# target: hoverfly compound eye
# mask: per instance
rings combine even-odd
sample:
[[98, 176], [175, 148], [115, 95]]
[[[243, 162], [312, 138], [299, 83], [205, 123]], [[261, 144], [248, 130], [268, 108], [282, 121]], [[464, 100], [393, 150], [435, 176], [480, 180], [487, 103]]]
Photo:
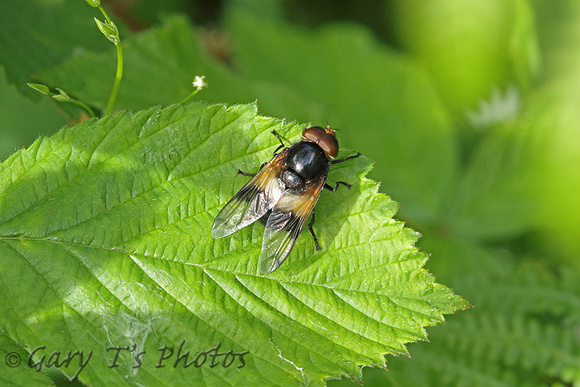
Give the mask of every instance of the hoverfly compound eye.
[[332, 158], [334, 158], [337, 156], [339, 148], [338, 142], [335, 137], [334, 134], [325, 134], [320, 140], [318, 144], [325, 152], [327, 154]]
[[304, 129], [302, 134], [304, 138], [317, 143], [321, 137], [325, 135], [327, 133], [326, 132], [323, 128], [314, 126], [309, 128]]
[[325, 129], [318, 127], [311, 127], [304, 130], [302, 134], [304, 138], [313, 142], [314, 142], [322, 148], [327, 155], [333, 158], [338, 154], [339, 146], [335, 136], [335, 131], [329, 127]]

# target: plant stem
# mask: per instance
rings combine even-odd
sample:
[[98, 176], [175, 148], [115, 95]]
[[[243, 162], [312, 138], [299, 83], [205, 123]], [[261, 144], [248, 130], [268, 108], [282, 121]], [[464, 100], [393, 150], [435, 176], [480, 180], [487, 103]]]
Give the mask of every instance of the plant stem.
[[195, 96], [200, 90], [201, 89], [196, 89], [189, 95], [184, 99], [181, 102], [181, 104], [183, 104], [187, 102]]
[[90, 117], [96, 117], [96, 115], [92, 109], [89, 106], [82, 102], [77, 100], [72, 99], [68, 102], [75, 104], [83, 109], [88, 113]]
[[118, 94], [123, 73], [123, 58], [121, 46], [120, 42], [116, 45], [117, 51], [117, 68], [115, 77], [115, 81], [113, 87], [105, 112], [105, 114], [110, 113], [112, 110]]
[[[107, 106], [105, 112], [106, 115], [111, 112], [116, 101], [122, 78], [123, 72], [123, 57], [120, 39], [121, 38], [117, 36], [115, 44], [117, 51], [117, 67], [116, 71], [115, 80]], [[100, 4], [98, 7], [108, 23], [113, 26], [115, 25], [111, 20], [106, 12]]]

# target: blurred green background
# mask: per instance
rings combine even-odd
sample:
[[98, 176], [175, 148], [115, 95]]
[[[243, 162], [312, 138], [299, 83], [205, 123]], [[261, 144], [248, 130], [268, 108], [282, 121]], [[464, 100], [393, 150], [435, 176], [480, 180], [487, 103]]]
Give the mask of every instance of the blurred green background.
[[[402, 205], [397, 217], [424, 235], [418, 246], [432, 255], [426, 267], [475, 307], [448, 318], [446, 325], [429, 329], [430, 343], [409, 344], [410, 358], [387, 357], [389, 370], [363, 369], [363, 385], [426, 386], [454, 385], [487, 386], [580, 386], [580, 3], [576, 0], [442, 0], [244, 1], [124, 0], [104, 3], [120, 28], [125, 56], [125, 74], [116, 108], [135, 110], [178, 102], [190, 93], [194, 75], [205, 75], [210, 86], [195, 97], [210, 102], [245, 103], [257, 100], [260, 114], [338, 128], [342, 147], [356, 150], [377, 161], [369, 177], [382, 182], [381, 190]], [[4, 1], [0, 20], [0, 161], [41, 135], [48, 135], [83, 118], [79, 110], [38, 95], [25, 85], [34, 81], [63, 89], [99, 110], [105, 107], [115, 71], [115, 51], [96, 29], [93, 18], [102, 16], [82, 0], [30, 0], [25, 9], [17, 2]], [[358, 385], [348, 380], [328, 382], [333, 386]]]

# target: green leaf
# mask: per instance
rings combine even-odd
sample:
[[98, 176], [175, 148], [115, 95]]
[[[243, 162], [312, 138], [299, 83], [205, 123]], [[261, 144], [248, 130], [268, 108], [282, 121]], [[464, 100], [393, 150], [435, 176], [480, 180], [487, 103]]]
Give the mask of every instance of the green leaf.
[[3, 160], [17, 149], [25, 144], [30, 144], [38, 137], [39, 133], [48, 134], [52, 134], [61, 126], [66, 124], [66, 118], [63, 113], [54, 109], [54, 103], [48, 98], [44, 97], [39, 103], [35, 104], [27, 98], [23, 97], [15, 88], [8, 85], [3, 71], [0, 70], [0, 100], [4, 102], [0, 104], [0, 115], [2, 124], [0, 128], [0, 160]]
[[118, 29], [114, 23], [104, 22], [96, 18], [94, 18], [95, 23], [101, 32], [108, 40], [116, 45], [120, 42], [119, 32]]
[[439, 221], [441, 226], [458, 240], [466, 239], [471, 240], [503, 241], [525, 233], [533, 228], [533, 215], [534, 202], [529, 193], [538, 176], [529, 173], [528, 168], [530, 157], [530, 149], [526, 145], [524, 128], [519, 122], [488, 129], [487, 136], [479, 141], [478, 145], [471, 153], [464, 172], [458, 182], [453, 184], [449, 190], [449, 202]]
[[86, 50], [100, 50], [108, 48], [108, 44], [95, 29], [92, 21], [95, 11], [84, 2], [76, 0], [50, 1], [38, 0], [31, 0], [26, 2], [26, 9], [18, 2], [3, 2], [0, 17], [0, 36], [4, 37], [0, 42], [0, 64], [5, 67], [7, 77], [18, 89], [23, 94], [35, 100], [39, 99], [38, 94], [27, 87], [26, 83], [35, 80], [35, 76], [40, 72], [64, 62], [71, 56]]
[[95, 8], [100, 6], [100, 0], [86, 0], [88, 4], [92, 7], [96, 7]]
[[[546, 380], [558, 381], [564, 385], [575, 385], [580, 382], [580, 346], [577, 329], [580, 323], [580, 285], [577, 274], [569, 268], [561, 266], [554, 272], [546, 271], [544, 263], [549, 257], [537, 257], [537, 268], [521, 256], [515, 261], [505, 249], [494, 249], [474, 246], [468, 243], [438, 240], [436, 244], [427, 244], [431, 251], [439, 250], [446, 253], [448, 269], [442, 268], [440, 264], [438, 274], [456, 270], [463, 271], [462, 276], [455, 275], [454, 288], [461, 291], [474, 304], [474, 309], [459, 318], [449, 318], [445, 326], [430, 330], [430, 345], [415, 345], [410, 351], [413, 359], [393, 359], [389, 368], [392, 372], [386, 377], [416, 385], [456, 384], [478, 386], [536, 386], [545, 384]], [[425, 370], [421, 374], [412, 372], [417, 369]], [[486, 262], [485, 266], [478, 262]]]
[[548, 241], [545, 250], [551, 255], [563, 257], [566, 261], [573, 262], [580, 271], [580, 240], [577, 235], [580, 228], [580, 204], [577, 193], [580, 189], [580, 135], [577, 124], [580, 119], [580, 113], [577, 108], [580, 95], [580, 89], [578, 81], [580, 74], [577, 64], [580, 59], [580, 3], [573, 1], [564, 1], [553, 7], [557, 3], [542, 2], [538, 11], [543, 20], [540, 31], [545, 35], [546, 52], [545, 57], [546, 65], [545, 80], [530, 98], [522, 118], [535, 155], [529, 162], [530, 175], [533, 173], [535, 186], [533, 192], [537, 205], [534, 214], [538, 229], [542, 230], [542, 237]]
[[59, 91], [59, 94], [56, 94], [52, 97], [56, 100], [60, 102], [69, 102], [72, 100], [70, 96], [63, 90], [59, 88], [56, 89]]
[[27, 83], [27, 84], [29, 87], [43, 95], [49, 96], [53, 96], [54, 95], [46, 85], [33, 83]]
[[[326, 378], [344, 375], [359, 379], [361, 365], [385, 366], [384, 354], [406, 354], [405, 343], [426, 339], [425, 327], [443, 322], [443, 315], [467, 306], [465, 301], [434, 281], [434, 277], [422, 268], [428, 256], [413, 246], [419, 235], [391, 218], [399, 206], [378, 191], [378, 184], [363, 177], [372, 166], [365, 156], [334, 167], [328, 181], [344, 180], [354, 184], [352, 188], [323, 194], [318, 206], [315, 228], [323, 250], [316, 251], [310, 237], [302, 235], [289, 258], [279, 270], [265, 277], [259, 274], [258, 259], [264, 227], [257, 223], [223, 239], [213, 240], [210, 230], [215, 214], [248, 179], [236, 174], [237, 169], [252, 171], [270, 157], [278, 142], [269, 132], [274, 129], [288, 142], [299, 138], [302, 126], [256, 115], [256, 105], [232, 106], [194, 104], [155, 108], [135, 113], [123, 112], [63, 129], [50, 138], [41, 137], [28, 149], [17, 152], [0, 166], [0, 326], [20, 347], [46, 346], [46, 352], [92, 351], [92, 359], [82, 371], [76, 362], [61, 371], [90, 385], [131, 383], [147, 385], [161, 384], [322, 385]], [[197, 366], [183, 367], [183, 360], [174, 366], [181, 345], [181, 355], [190, 350], [189, 363], [197, 357]], [[136, 352], [122, 351], [117, 359], [118, 367], [113, 367], [114, 353], [108, 347], [134, 347]], [[133, 368], [138, 351], [143, 351], [141, 367]], [[339, 157], [353, 152], [344, 149]]]
[[460, 122], [466, 108], [472, 108], [481, 100], [489, 97], [494, 88], [505, 89], [508, 85], [519, 81], [521, 86], [529, 86], [534, 72], [538, 69], [538, 51], [534, 23], [534, 15], [528, 0], [495, 0], [467, 3], [460, 0], [446, 0], [426, 1], [422, 0], [415, 3], [393, 1], [392, 12], [400, 44], [408, 50], [426, 66], [444, 100], [447, 107]]
[[[571, 386], [580, 383], [580, 344], [577, 330], [580, 323], [580, 283], [576, 272], [561, 265], [554, 271], [546, 270], [545, 261], [554, 261], [546, 257], [535, 257], [537, 263], [532, 266], [530, 257], [514, 257], [505, 249], [476, 246], [470, 242], [431, 237], [424, 240], [423, 247], [434, 254], [428, 265], [438, 276], [438, 280], [449, 283], [475, 306], [469, 313], [448, 317], [445, 325], [428, 330], [430, 342], [409, 346], [411, 358], [399, 357], [388, 360], [388, 373], [378, 369], [363, 369], [363, 385], [399, 385], [422, 386], [448, 385], [491, 386], [544, 386], [548, 380]], [[329, 387], [356, 387], [360, 384], [345, 382], [328, 383]]]
[[2, 359], [0, 378], [1, 385], [22, 386], [30, 385], [41, 386], [53, 386], [54, 384], [51, 379], [41, 372], [37, 372], [35, 368], [27, 366], [28, 357], [28, 353], [18, 345], [9, 337], [4, 332], [0, 331], [0, 359]]

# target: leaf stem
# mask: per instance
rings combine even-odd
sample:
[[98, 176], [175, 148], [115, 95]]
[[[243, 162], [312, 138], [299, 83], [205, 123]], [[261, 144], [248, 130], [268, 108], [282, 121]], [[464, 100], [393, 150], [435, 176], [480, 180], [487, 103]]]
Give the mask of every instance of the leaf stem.
[[116, 45], [117, 53], [117, 68], [115, 78], [115, 82], [106, 108], [105, 113], [106, 114], [111, 112], [117, 97], [121, 82], [123, 73], [123, 58], [121, 46], [120, 42]]
[[102, 6], [98, 4], [98, 8], [106, 19], [107, 23], [113, 30], [111, 34], [105, 36], [115, 44], [117, 52], [117, 67], [116, 71], [114, 84], [106, 107], [105, 114], [107, 114], [111, 112], [116, 101], [122, 78], [123, 74], [123, 55], [121, 45], [120, 37], [118, 33], [118, 30], [115, 25], [111, 20], [106, 12]]
[[46, 85], [33, 83], [27, 83], [28, 86], [43, 95], [51, 97], [56, 100], [60, 102], [65, 102], [72, 103], [80, 107], [86, 111], [91, 117], [96, 117], [96, 115], [92, 109], [86, 104], [81, 101], [75, 99], [70, 97], [64, 90], [57, 88], [59, 94], [52, 92]]
[[86, 104], [78, 100], [72, 99], [68, 102], [75, 104], [83, 109], [88, 113], [90, 117], [96, 117], [96, 115], [92, 109]]
[[195, 90], [180, 102], [182, 103], [180, 104], [184, 104], [193, 98], [200, 90], [201, 89], [197, 89]]

